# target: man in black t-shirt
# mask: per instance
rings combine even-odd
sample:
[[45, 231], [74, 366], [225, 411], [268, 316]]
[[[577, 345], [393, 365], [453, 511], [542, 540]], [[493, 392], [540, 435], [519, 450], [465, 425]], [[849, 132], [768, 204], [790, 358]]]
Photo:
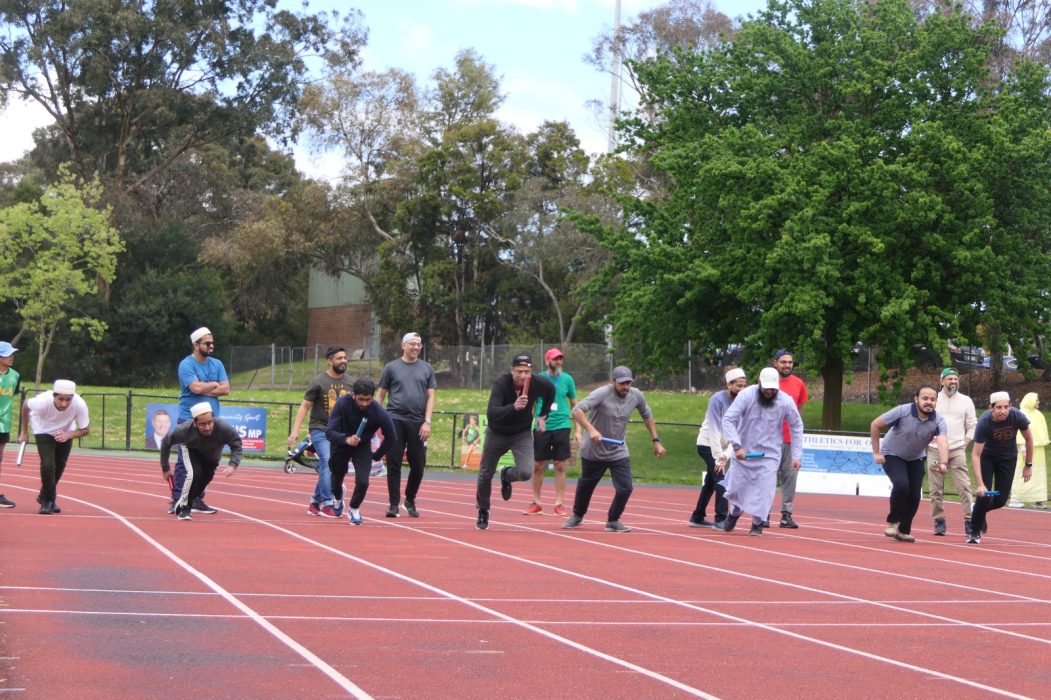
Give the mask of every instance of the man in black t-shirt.
[[314, 378], [306, 391], [296, 416], [292, 430], [288, 438], [288, 445], [290, 449], [298, 443], [301, 426], [308, 412], [310, 416], [308, 431], [318, 460], [318, 480], [308, 508], [308, 514], [326, 517], [341, 517], [343, 506], [342, 500], [337, 504], [331, 489], [330, 459], [331, 449], [326, 431], [331, 411], [340, 397], [351, 392], [351, 384], [345, 373], [348, 365], [346, 351], [341, 347], [331, 347], [325, 352], [329, 368]]
[[[1016, 435], [1020, 432], [1025, 441], [1025, 458], [1023, 478], [1027, 482], [1032, 476], [1032, 464], [1034, 447], [1032, 435], [1029, 429], [1030, 421], [1020, 410], [1011, 406], [1009, 394], [1003, 390], [990, 395], [990, 409], [979, 418], [974, 433], [972, 456], [972, 467], [976, 478], [975, 501], [971, 519], [971, 532], [966, 542], [976, 545], [987, 529], [987, 512], [1003, 507], [1009, 500], [1017, 459]], [[999, 491], [995, 496], [987, 494], [988, 489]]]

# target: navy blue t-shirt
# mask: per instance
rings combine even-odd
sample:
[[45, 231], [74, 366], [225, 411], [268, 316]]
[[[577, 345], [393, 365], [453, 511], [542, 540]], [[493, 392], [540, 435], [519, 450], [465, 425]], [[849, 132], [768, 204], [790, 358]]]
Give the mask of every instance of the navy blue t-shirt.
[[1030, 422], [1023, 412], [1015, 407], [1011, 407], [1005, 421], [993, 421], [991, 410], [987, 410], [977, 421], [973, 441], [984, 445], [982, 454], [992, 457], [1007, 457], [1013, 459], [1017, 458], [1017, 450], [1016, 436], [1019, 431], [1029, 428]]

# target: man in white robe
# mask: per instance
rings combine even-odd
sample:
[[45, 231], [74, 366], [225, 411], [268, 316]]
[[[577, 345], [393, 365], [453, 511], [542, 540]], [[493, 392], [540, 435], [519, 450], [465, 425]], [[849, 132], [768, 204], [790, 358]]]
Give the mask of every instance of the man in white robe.
[[776, 494], [777, 478], [784, 439], [782, 427], [787, 421], [791, 438], [792, 469], [799, 469], [802, 455], [803, 422], [793, 400], [779, 390], [779, 374], [775, 368], [769, 367], [761, 371], [758, 384], [742, 390], [723, 416], [722, 427], [724, 436], [733, 451], [731, 466], [723, 483], [726, 497], [732, 504], [727, 519], [713, 527], [728, 532], [733, 530], [740, 515], [746, 511], [752, 515], [751, 535], [762, 535], [763, 523], [769, 512]]

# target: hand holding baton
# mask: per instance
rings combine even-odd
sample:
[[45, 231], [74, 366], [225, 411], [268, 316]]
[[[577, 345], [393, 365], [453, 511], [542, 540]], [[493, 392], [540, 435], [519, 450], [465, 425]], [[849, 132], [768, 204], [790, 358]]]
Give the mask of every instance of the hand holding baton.
[[765, 452], [746, 452], [744, 456], [746, 459], [755, 458], [760, 458], [765, 456]]
[[624, 445], [624, 441], [613, 438], [605, 437], [601, 437], [601, 441], [608, 444], [619, 446]]
[[25, 452], [27, 444], [27, 442], [22, 442], [20, 443], [16, 462], [16, 466], [21, 466]]
[[356, 434], [357, 437], [361, 438], [365, 429], [367, 421], [367, 418], [363, 417], [357, 429]]

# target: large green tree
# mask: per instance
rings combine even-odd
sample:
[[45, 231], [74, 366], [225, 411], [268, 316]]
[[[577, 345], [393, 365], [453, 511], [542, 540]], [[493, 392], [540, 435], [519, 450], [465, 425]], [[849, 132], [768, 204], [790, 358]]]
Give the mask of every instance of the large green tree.
[[[613, 315], [617, 336], [629, 342], [640, 365], [671, 367], [688, 339], [708, 352], [743, 343], [749, 366], [765, 365], [773, 348], [788, 345], [824, 379], [824, 427], [838, 428], [845, 362], [857, 341], [878, 345], [884, 365], [907, 367], [923, 345], [944, 353], [947, 338], [974, 331], [966, 310], [1002, 306], [982, 295], [1003, 272], [1006, 251], [1027, 235], [1033, 264], [1046, 261], [1047, 229], [1008, 226], [994, 191], [1009, 168], [991, 165], [985, 157], [1008, 134], [1025, 142], [1025, 154], [1043, 161], [1027, 162], [1018, 148], [1006, 160], [1023, 171], [1028, 195], [1046, 191], [1047, 134], [1042, 72], [1011, 93], [1016, 112], [1034, 111], [1028, 122], [1016, 116], [1013, 129], [1003, 125], [1004, 93], [991, 88], [987, 66], [999, 36], [952, 7], [920, 18], [904, 0], [774, 0], [755, 22], [746, 22], [729, 43], [711, 49], [657, 57], [633, 66], [644, 92], [640, 116], [625, 123], [626, 142], [661, 176], [664, 187], [628, 202], [626, 227], [601, 229], [621, 275]], [[1043, 204], [1015, 200], [1012, 204], [1028, 208], [1015, 216], [1044, 221]]]

